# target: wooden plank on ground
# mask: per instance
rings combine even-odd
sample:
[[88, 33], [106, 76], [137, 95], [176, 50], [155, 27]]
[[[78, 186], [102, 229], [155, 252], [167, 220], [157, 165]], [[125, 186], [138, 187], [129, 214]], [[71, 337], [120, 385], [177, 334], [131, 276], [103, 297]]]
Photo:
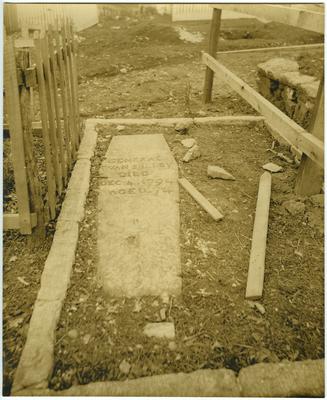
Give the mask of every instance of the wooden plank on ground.
[[[301, 163], [298, 170], [297, 179], [295, 189], [296, 193], [302, 196], [307, 196], [320, 193], [323, 183], [324, 170], [320, 167], [304, 154], [302, 156]], [[312, 135], [324, 142], [324, 77], [322, 77], [317, 96], [316, 102], [309, 129]]]
[[51, 218], [55, 218], [56, 212], [56, 187], [53, 161], [51, 151], [51, 146], [49, 130], [48, 123], [48, 113], [46, 95], [46, 90], [45, 85], [43, 63], [41, 51], [41, 39], [35, 39], [35, 48], [34, 55], [36, 63], [38, 80], [38, 89], [40, 101], [40, 109], [42, 125], [42, 133], [45, 152], [46, 173], [47, 177], [48, 200]]
[[203, 195], [185, 178], [179, 178], [179, 183], [191, 196], [215, 221], [222, 220], [223, 216]]
[[255, 217], [252, 240], [246, 292], [245, 298], [250, 299], [257, 299], [262, 296], [263, 288], [265, 263], [266, 243], [268, 227], [269, 212], [271, 189], [271, 173], [266, 172], [260, 177]]
[[[18, 213], [13, 214], [9, 213], [5, 213], [4, 215], [3, 213], [3, 230], [18, 229], [16, 230], [20, 229], [20, 218]], [[31, 224], [31, 228], [35, 227], [37, 224], [37, 214], [35, 213], [31, 213], [30, 216]]]
[[215, 59], [205, 52], [203, 55], [203, 62], [212, 69], [219, 75], [219, 78], [225, 82], [251, 105], [256, 110], [266, 118], [266, 122], [284, 138], [288, 142], [306, 154], [319, 165], [323, 167], [324, 163], [324, 146], [323, 142], [309, 133], [291, 119], [242, 80]]
[[47, 35], [41, 41], [41, 48], [44, 67], [46, 93], [47, 111], [48, 109], [49, 126], [50, 140], [51, 144], [54, 163], [54, 169], [56, 181], [56, 185], [58, 193], [61, 194], [62, 190], [62, 168], [58, 153], [59, 151], [58, 141], [56, 129], [56, 121], [54, 100], [53, 85], [53, 79], [50, 67]]
[[[221, 10], [213, 9], [213, 12], [211, 24], [209, 42], [209, 54], [214, 57], [216, 56], [219, 38], [221, 21]], [[212, 90], [214, 74], [213, 70], [207, 66], [205, 76], [204, 91], [203, 96], [204, 94], [204, 103], [210, 103], [212, 96]]]
[[23, 132], [18, 84], [17, 75], [15, 53], [13, 39], [9, 37], [5, 39], [4, 70], [4, 79], [6, 93], [5, 96], [9, 124], [11, 132], [11, 146], [13, 166], [19, 216], [19, 222], [20, 232], [23, 234], [31, 234], [31, 228], [30, 209], [27, 176], [25, 162], [25, 158]]
[[211, 5], [216, 9], [229, 11], [233, 11], [250, 15], [268, 20], [285, 24], [304, 29], [319, 33], [324, 35], [324, 13], [304, 9], [300, 9], [301, 5], [299, 3], [299, 8], [290, 7], [286, 5], [268, 4], [264, 4], [221, 4]]

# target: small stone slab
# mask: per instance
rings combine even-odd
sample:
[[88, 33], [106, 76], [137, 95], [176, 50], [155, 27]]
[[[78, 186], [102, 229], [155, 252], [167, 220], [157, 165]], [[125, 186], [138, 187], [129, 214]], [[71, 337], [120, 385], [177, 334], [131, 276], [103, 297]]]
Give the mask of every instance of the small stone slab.
[[281, 205], [292, 215], [303, 214], [305, 210], [305, 204], [299, 201], [291, 200], [287, 201], [286, 201]]
[[183, 162], [187, 162], [191, 161], [200, 157], [201, 155], [200, 149], [198, 145], [195, 145], [189, 149], [185, 155], [183, 159]]
[[174, 339], [175, 337], [175, 330], [174, 323], [170, 322], [163, 322], [159, 323], [149, 323], [145, 326], [144, 331], [143, 331], [146, 336], [159, 338]]
[[283, 168], [280, 166], [276, 164], [272, 163], [268, 163], [264, 165], [263, 166], [262, 168], [272, 173], [277, 173], [283, 171]]
[[258, 65], [258, 72], [267, 76], [272, 79], [279, 79], [282, 74], [288, 72], [295, 72], [299, 70], [299, 66], [297, 62], [289, 59], [281, 58], [274, 58]]
[[207, 173], [208, 177], [213, 178], [217, 178], [227, 180], [235, 180], [235, 177], [229, 173], [224, 169], [218, 166], [213, 166], [209, 165], [207, 169]]
[[105, 292], [108, 296], [127, 297], [138, 297], [146, 295], [160, 296], [164, 292], [170, 295], [179, 295], [181, 290], [181, 274], [179, 235], [179, 208], [178, 171], [176, 163], [163, 136], [164, 135], [128, 135], [116, 136], [112, 140], [100, 170], [101, 181], [98, 202], [98, 252], [99, 256], [98, 271]]
[[181, 141], [182, 145], [187, 148], [191, 148], [196, 144], [196, 140], [192, 138], [188, 138], [190, 139], [185, 139]]

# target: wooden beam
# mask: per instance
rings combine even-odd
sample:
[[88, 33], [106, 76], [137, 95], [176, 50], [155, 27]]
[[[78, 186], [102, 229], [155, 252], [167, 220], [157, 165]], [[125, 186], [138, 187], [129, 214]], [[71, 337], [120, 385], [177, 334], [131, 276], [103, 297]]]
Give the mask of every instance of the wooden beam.
[[[3, 230], [16, 229], [18, 230], [21, 229], [19, 217], [18, 213], [13, 214], [9, 213], [5, 213], [4, 215], [3, 213]], [[37, 214], [35, 213], [31, 213], [30, 216], [31, 222], [31, 226], [32, 228], [36, 226], [37, 224]]]
[[204, 53], [203, 56], [203, 62], [217, 73], [221, 79], [227, 83], [256, 110], [266, 118], [266, 123], [279, 133], [286, 141], [306, 154], [312, 160], [322, 167], [324, 164], [324, 143], [309, 133], [291, 119], [237, 76], [208, 54]]
[[[322, 168], [318, 166], [303, 153], [297, 176], [295, 190], [298, 195], [307, 196], [320, 193], [323, 183], [323, 176], [324, 172]], [[324, 141], [324, 80], [322, 76], [319, 88], [315, 106], [309, 129], [313, 136], [323, 141]]]
[[19, 215], [19, 220], [20, 232], [23, 234], [30, 234], [31, 232], [30, 207], [25, 158], [22, 121], [16, 65], [15, 53], [13, 39], [9, 37], [5, 40], [4, 69], [4, 79], [6, 93], [5, 97], [9, 123], [11, 130], [11, 143], [12, 157], [14, 172], [15, 185]]
[[315, 43], [317, 44], [296, 45], [287, 46], [271, 47], [257, 48], [245, 49], [241, 49], [225, 51], [219, 51], [216, 53], [217, 55], [230, 54], [237, 54], [248, 53], [259, 52], [280, 51], [298, 50], [317, 49], [324, 49], [324, 43]]
[[271, 191], [271, 173], [266, 172], [260, 177], [255, 217], [249, 265], [247, 284], [245, 297], [248, 299], [257, 299], [262, 296], [263, 288], [265, 263], [266, 243], [268, 227], [269, 211]]
[[[209, 54], [214, 57], [215, 57], [217, 50], [219, 38], [221, 22], [221, 10], [215, 9], [213, 11], [211, 25], [209, 43]], [[212, 95], [212, 90], [214, 74], [212, 70], [207, 67], [206, 69], [203, 95], [204, 97], [204, 103], [210, 103]]]
[[179, 183], [191, 196], [215, 221], [222, 220], [223, 216], [203, 195], [185, 178], [180, 178], [178, 181]]
[[238, 12], [251, 15], [255, 17], [262, 18], [267, 20], [281, 23], [304, 29], [322, 34], [324, 34], [324, 13], [317, 12], [299, 8], [295, 8], [284, 5], [279, 5], [265, 4], [259, 3], [261, 4], [217, 4], [211, 6], [215, 9]]

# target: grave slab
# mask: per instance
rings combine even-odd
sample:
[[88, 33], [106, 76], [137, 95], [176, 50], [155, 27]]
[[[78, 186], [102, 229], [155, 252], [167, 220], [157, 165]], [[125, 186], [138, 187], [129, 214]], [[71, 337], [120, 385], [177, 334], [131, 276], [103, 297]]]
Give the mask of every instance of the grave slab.
[[98, 274], [105, 293], [111, 297], [136, 297], [148, 295], [179, 295], [181, 290], [181, 272], [179, 238], [179, 204], [178, 171], [177, 165], [163, 136], [164, 135], [124, 135], [113, 137], [100, 169], [100, 184], [98, 202]]

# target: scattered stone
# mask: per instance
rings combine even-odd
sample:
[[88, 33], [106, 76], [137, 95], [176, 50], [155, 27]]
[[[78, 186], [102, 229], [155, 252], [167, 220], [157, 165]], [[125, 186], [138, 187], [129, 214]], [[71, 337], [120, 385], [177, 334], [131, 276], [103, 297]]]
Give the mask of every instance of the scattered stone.
[[183, 159], [183, 162], [187, 162], [191, 161], [200, 157], [201, 155], [200, 149], [198, 145], [194, 145], [193, 147], [189, 149], [187, 153], [185, 155]]
[[263, 166], [262, 168], [272, 173], [275, 173], [283, 171], [283, 168], [280, 166], [276, 164], [272, 163], [268, 163], [264, 165]]
[[75, 329], [71, 329], [73, 330], [70, 330], [67, 334], [68, 337], [72, 339], [76, 339], [78, 336], [78, 331]]
[[131, 365], [126, 361], [124, 360], [120, 363], [119, 367], [120, 371], [124, 374], [127, 375], [129, 372], [131, 368]]
[[20, 277], [19, 277], [16, 279], [24, 285], [27, 286], [29, 286], [29, 284], [24, 278]]
[[175, 335], [175, 330], [174, 323], [170, 322], [162, 322], [158, 323], [147, 323], [143, 331], [146, 336], [160, 338], [174, 339]]
[[195, 144], [196, 146], [196, 140], [192, 138], [188, 138], [190, 139], [185, 139], [181, 141], [182, 145], [187, 148], [192, 148]]
[[120, 68], [120, 72], [123, 74], [126, 74], [127, 73], [127, 69], [126, 68], [122, 68], [121, 70]]
[[159, 302], [156, 300], [154, 300], [152, 304], [153, 307], [158, 307], [159, 306]]
[[295, 215], [304, 213], [305, 209], [305, 206], [303, 202], [292, 200], [290, 200], [285, 202], [281, 205], [292, 215]]
[[91, 338], [91, 335], [90, 334], [86, 334], [83, 338], [83, 342], [86, 346], [88, 344]]
[[139, 313], [142, 309], [142, 307], [140, 301], [137, 300], [135, 303], [134, 310], [133, 308], [133, 313]]
[[161, 308], [163, 309], [160, 309], [159, 313], [161, 321], [165, 321], [166, 319], [166, 308]]
[[209, 165], [207, 169], [207, 173], [208, 177], [213, 178], [217, 178], [227, 180], [235, 180], [235, 177], [222, 168], [218, 166], [215, 166]]
[[9, 262], [15, 262], [17, 260], [17, 256], [12, 256], [9, 260]]
[[205, 111], [201, 110], [197, 112], [198, 115], [202, 117], [205, 117], [207, 114]]
[[312, 204], [316, 207], [323, 208], [324, 206], [324, 194], [318, 194], [310, 196], [310, 200]]
[[162, 292], [161, 299], [164, 304], [169, 304], [169, 296], [167, 292], [164, 292], [163, 294]]
[[303, 258], [303, 253], [297, 250], [295, 250], [294, 253], [296, 255], [302, 258]]
[[256, 308], [261, 314], [265, 314], [265, 309], [263, 305], [258, 302], [250, 301], [252, 300], [247, 300], [247, 302], [251, 308]]
[[116, 131], [120, 131], [119, 132], [124, 130], [125, 128], [126, 127], [122, 125], [118, 125], [116, 129], [118, 130]]
[[174, 351], [177, 349], [177, 346], [175, 342], [174, 341], [170, 341], [168, 345], [169, 350]]
[[187, 134], [189, 129], [191, 125], [191, 123], [184, 122], [180, 122], [175, 125], [175, 130], [181, 134]]

